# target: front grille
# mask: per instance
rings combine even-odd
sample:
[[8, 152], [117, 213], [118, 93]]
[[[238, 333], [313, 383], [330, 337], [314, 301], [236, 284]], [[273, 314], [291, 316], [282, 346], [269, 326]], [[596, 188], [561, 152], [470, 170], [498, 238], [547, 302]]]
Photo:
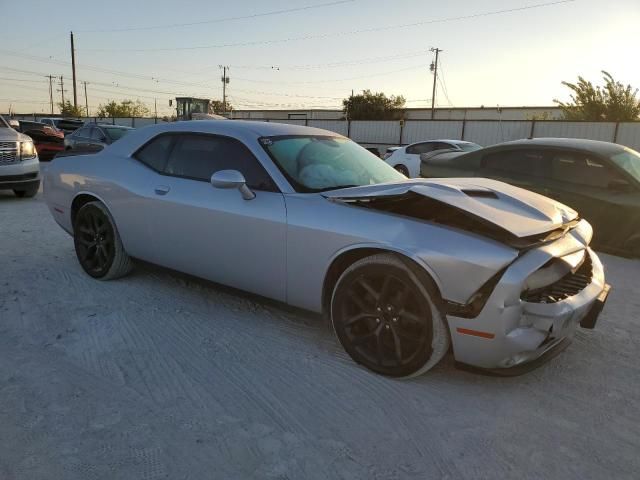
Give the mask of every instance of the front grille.
[[23, 181], [37, 178], [38, 174], [37, 171], [36, 173], [32, 173], [19, 175], [7, 176], [0, 176], [0, 182], [4, 182]]
[[0, 142], [0, 163], [11, 163], [15, 162], [19, 159], [18, 157], [17, 142]]
[[545, 287], [539, 289], [523, 292], [520, 298], [524, 301], [534, 303], [555, 303], [563, 300], [578, 294], [592, 282], [592, 263], [590, 255], [587, 253], [584, 262], [575, 273], [569, 273], [556, 282]]

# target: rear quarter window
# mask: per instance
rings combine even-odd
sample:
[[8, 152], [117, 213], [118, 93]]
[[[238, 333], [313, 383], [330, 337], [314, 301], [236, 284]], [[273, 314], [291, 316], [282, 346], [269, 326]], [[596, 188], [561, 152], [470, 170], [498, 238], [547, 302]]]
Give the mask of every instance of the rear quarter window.
[[145, 165], [158, 172], [162, 172], [166, 165], [167, 161], [175, 136], [167, 135], [163, 135], [153, 139], [133, 155], [135, 158]]

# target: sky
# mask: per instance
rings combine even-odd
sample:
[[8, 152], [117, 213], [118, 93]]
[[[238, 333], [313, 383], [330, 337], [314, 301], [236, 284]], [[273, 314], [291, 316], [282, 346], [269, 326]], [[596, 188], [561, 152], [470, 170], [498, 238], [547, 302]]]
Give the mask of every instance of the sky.
[[[576, 80], [578, 75], [601, 83], [601, 70], [608, 70], [616, 79], [640, 88], [640, 63], [638, 59], [638, 34], [640, 23], [640, 0], [446, 0], [305, 0], [301, 1], [261, 0], [212, 1], [202, 0], [118, 0], [100, 1], [0, 0], [0, 10], [5, 21], [0, 36], [0, 112], [50, 113], [48, 75], [63, 76], [65, 99], [73, 99], [69, 31], [75, 32], [78, 103], [83, 106], [85, 81], [90, 114], [109, 100], [138, 99], [160, 115], [170, 114], [169, 100], [181, 95], [222, 99], [221, 65], [229, 66], [228, 98], [235, 109], [341, 108], [342, 99], [365, 89], [404, 96], [408, 107], [430, 107], [433, 76], [429, 69], [433, 59], [432, 47], [441, 48], [436, 103], [439, 107], [549, 106], [555, 99], [568, 100], [569, 91], [560, 82]], [[54, 87], [54, 103], [62, 98], [57, 78]]]

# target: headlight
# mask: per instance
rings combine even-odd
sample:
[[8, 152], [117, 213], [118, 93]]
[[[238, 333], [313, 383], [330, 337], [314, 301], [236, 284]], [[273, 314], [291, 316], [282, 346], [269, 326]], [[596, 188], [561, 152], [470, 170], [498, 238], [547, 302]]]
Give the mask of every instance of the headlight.
[[20, 142], [20, 160], [24, 160], [31, 159], [36, 157], [36, 150], [32, 141], [27, 141], [23, 142]]

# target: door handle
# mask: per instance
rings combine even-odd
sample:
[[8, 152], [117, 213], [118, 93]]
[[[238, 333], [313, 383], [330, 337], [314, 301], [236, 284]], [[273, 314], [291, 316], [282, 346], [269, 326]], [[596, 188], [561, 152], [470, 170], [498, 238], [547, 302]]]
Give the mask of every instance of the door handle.
[[158, 195], [165, 195], [170, 191], [170, 187], [165, 185], [160, 185], [155, 187], [155, 193]]

